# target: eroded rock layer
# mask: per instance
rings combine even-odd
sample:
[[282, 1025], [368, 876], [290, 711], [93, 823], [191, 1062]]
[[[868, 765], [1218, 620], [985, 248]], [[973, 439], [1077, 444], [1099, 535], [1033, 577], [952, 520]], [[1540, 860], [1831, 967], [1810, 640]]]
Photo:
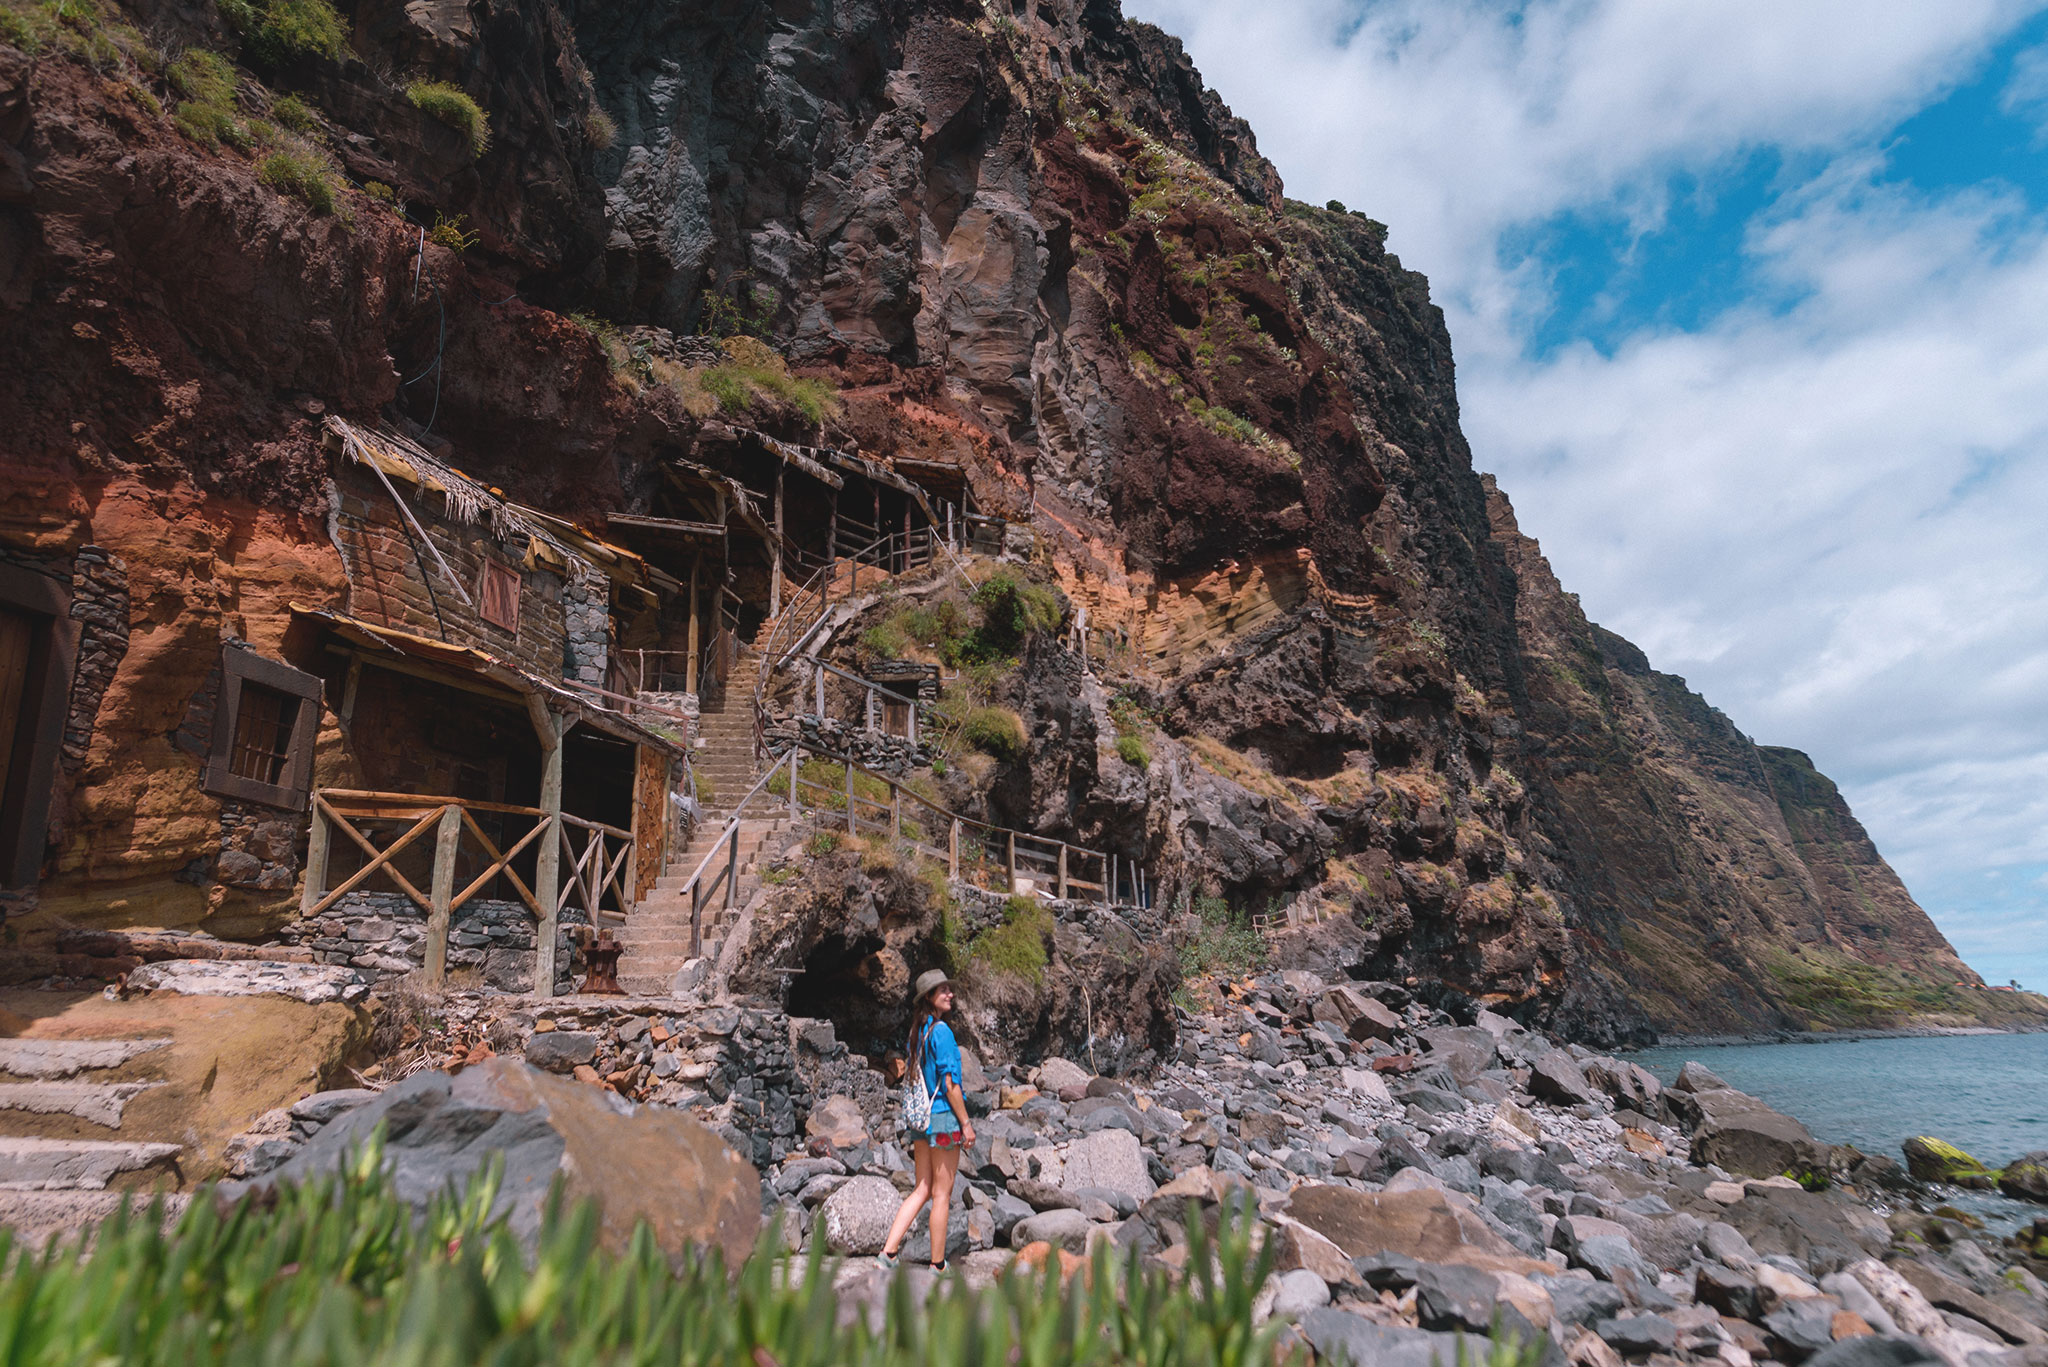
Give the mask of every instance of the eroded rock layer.
[[[293, 607], [348, 609], [322, 418], [392, 425], [511, 498], [593, 526], [649, 512], [675, 463], [726, 473], [753, 431], [949, 474], [953, 496], [1032, 530], [1031, 574], [1060, 588], [1066, 641], [1085, 609], [1091, 658], [1040, 631], [996, 689], [1029, 743], [954, 795], [992, 819], [1109, 849], [1152, 870], [1152, 903], [1294, 913], [1279, 952], [1328, 971], [1399, 977], [1589, 1038], [1987, 1013], [1978, 984], [1879, 857], [1831, 785], [1795, 752], [1763, 749], [1625, 642], [1587, 622], [1463, 443], [1443, 316], [1366, 216], [1298, 204], [1172, 39], [1095, 0], [1007, 9], [901, 0], [851, 6], [624, 7], [538, 0], [344, 6], [352, 53], [240, 70], [234, 112], [249, 128], [217, 147], [195, 141], [162, 52], [238, 47], [212, 5], [142, 1], [23, 47], [0, 45], [0, 554], [12, 568], [127, 595], [128, 631], [92, 656], [52, 805], [30, 927], [146, 925], [258, 936], [291, 914], [289, 838], [209, 795], [182, 723], [206, 702], [225, 642], [290, 654]], [[337, 171], [335, 213], [281, 192], [269, 158], [287, 90]], [[704, 338], [739, 333], [768, 340], [795, 374], [742, 393], [710, 384]], [[403, 91], [428, 76], [465, 88], [491, 123], [482, 154]], [[348, 785], [337, 697], [326, 697], [313, 783]], [[223, 879], [226, 854], [264, 875]]]

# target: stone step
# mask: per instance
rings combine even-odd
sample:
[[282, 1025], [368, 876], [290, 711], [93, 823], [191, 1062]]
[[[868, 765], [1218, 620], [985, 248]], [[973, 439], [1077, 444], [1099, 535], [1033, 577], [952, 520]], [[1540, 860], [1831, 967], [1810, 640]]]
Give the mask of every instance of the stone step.
[[183, 1150], [179, 1144], [33, 1138], [0, 1137], [0, 1191], [95, 1191], [104, 1189], [115, 1175], [169, 1164]]
[[[8, 1191], [0, 1188], [0, 1225], [15, 1232], [18, 1248], [43, 1249], [54, 1237], [62, 1247], [88, 1235], [94, 1226], [114, 1215], [125, 1201], [134, 1202], [131, 1194], [114, 1191]], [[166, 1231], [179, 1220], [192, 1198], [188, 1193], [164, 1193], [161, 1197]]]
[[0, 1073], [35, 1079], [58, 1079], [71, 1077], [81, 1072], [116, 1069], [142, 1054], [168, 1046], [172, 1041], [167, 1038], [89, 1040], [0, 1039]]
[[43, 1081], [39, 1082], [0, 1084], [0, 1111], [15, 1110], [36, 1114], [64, 1114], [112, 1129], [120, 1128], [124, 1107], [139, 1093], [165, 1084], [158, 1082], [91, 1083]]

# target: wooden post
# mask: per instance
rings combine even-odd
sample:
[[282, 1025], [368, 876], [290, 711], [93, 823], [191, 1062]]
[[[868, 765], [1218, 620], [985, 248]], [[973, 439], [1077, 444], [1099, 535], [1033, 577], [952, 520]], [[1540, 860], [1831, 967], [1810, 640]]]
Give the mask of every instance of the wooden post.
[[1007, 868], [1008, 872], [1008, 891], [1012, 894], [1017, 893], [1016, 835], [1013, 829], [1008, 834]]
[[960, 819], [956, 817], [950, 822], [949, 845], [949, 878], [956, 881], [959, 877], [959, 850], [961, 827]]
[[1059, 845], [1057, 860], [1057, 896], [1064, 901], [1068, 894], [1068, 858], [1069, 848], [1064, 842]]
[[801, 761], [801, 748], [793, 745], [790, 753], [789, 776], [788, 811], [789, 820], [793, 823], [798, 819], [798, 783]]
[[438, 828], [431, 884], [430, 903], [425, 945], [424, 979], [429, 987], [438, 987], [444, 983], [455, 875], [455, 858], [461, 830], [462, 807], [455, 802], [443, 807]]
[[828, 527], [827, 550], [827, 570], [824, 581], [823, 592], [828, 601], [833, 569], [836, 565], [838, 546], [838, 513], [839, 491], [835, 488], [830, 492]]
[[871, 733], [876, 730], [875, 714], [876, 710], [876, 697], [875, 690], [871, 685], [866, 688], [864, 699], [863, 730]]
[[312, 806], [309, 840], [301, 904], [302, 914], [310, 912], [324, 894], [331, 836], [331, 827], [316, 793]]
[[728, 844], [728, 871], [725, 884], [724, 907], [728, 913], [734, 906], [739, 872], [738, 865], [739, 861], [738, 848], [740, 829], [740, 823], [735, 820]]
[[535, 996], [553, 997], [556, 973], [556, 940], [559, 917], [559, 889], [563, 771], [563, 739], [567, 728], [564, 719], [549, 711], [538, 695], [527, 695], [529, 712], [544, 752], [539, 802], [548, 830], [538, 838], [535, 891], [541, 914], [536, 929]]
[[771, 562], [771, 591], [769, 615], [772, 619], [780, 616], [783, 575], [784, 492], [786, 464], [777, 463], [772, 512], [773, 538]]
[[699, 678], [700, 622], [700, 577], [703, 555], [701, 548], [693, 550], [689, 582], [689, 609], [687, 633], [686, 691], [694, 695], [698, 693]]
[[1117, 857], [1113, 851], [1106, 856], [1107, 862], [1108, 876], [1105, 881], [1105, 904], [1114, 905], [1117, 898], [1117, 878], [1118, 872]]
[[857, 833], [854, 804], [855, 798], [853, 782], [853, 766], [850, 759], [844, 764], [845, 792], [845, 804], [849, 836]]
[[822, 661], [814, 661], [813, 666], [815, 693], [815, 714], [822, 722], [825, 717], [825, 681], [826, 671]]
[[900, 788], [892, 783], [890, 787], [890, 833], [892, 841], [901, 839]]

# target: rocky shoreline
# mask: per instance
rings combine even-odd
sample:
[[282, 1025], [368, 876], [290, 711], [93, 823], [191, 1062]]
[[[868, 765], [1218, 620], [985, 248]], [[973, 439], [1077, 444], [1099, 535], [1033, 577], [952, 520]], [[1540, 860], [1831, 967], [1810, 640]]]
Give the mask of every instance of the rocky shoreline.
[[[1669, 1089], [1638, 1064], [1555, 1042], [1483, 1009], [1458, 1018], [1391, 983], [1338, 982], [1293, 970], [1226, 984], [1200, 1009], [1179, 1008], [1177, 1049], [1146, 1076], [1112, 1077], [1059, 1057], [1029, 1067], [968, 1061], [967, 1096], [978, 1130], [955, 1189], [947, 1252], [969, 1282], [987, 1283], [1018, 1263], [1076, 1273], [1097, 1250], [1183, 1270], [1191, 1220], [1212, 1225], [1225, 1205], [1254, 1212], [1277, 1265], [1256, 1306], [1319, 1359], [1418, 1367], [1457, 1361], [1458, 1335], [1510, 1332], [1542, 1344], [1542, 1361], [1600, 1367], [1631, 1363], [1812, 1364], [1816, 1367], [2048, 1367], [2048, 1217], [2003, 1240], [1897, 1161], [1819, 1142], [1799, 1123], [1690, 1063]], [[847, 1313], [882, 1314], [890, 1278], [870, 1260], [911, 1177], [908, 1152], [881, 1075], [836, 1039], [830, 1023], [732, 1007], [589, 999], [468, 1007], [468, 1066], [502, 1053], [488, 1068], [557, 1072], [622, 1114], [675, 1111], [700, 1119], [759, 1166], [759, 1205], [792, 1256], [826, 1254]], [[294, 1138], [265, 1149], [255, 1167], [333, 1157], [373, 1113], [406, 1114], [437, 1183], [451, 1171], [446, 1124], [417, 1117], [449, 1101], [445, 1073], [425, 1072], [316, 1130], [294, 1109]], [[905, 1250], [914, 1291], [929, 1289], [923, 1226]], [[404, 1171], [410, 1141], [394, 1134], [391, 1151]]]

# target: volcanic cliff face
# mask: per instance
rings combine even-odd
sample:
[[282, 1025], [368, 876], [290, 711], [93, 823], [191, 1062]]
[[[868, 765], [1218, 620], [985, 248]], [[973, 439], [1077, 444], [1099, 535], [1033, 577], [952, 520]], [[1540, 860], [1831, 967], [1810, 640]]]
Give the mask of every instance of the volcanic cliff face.
[[[953, 795], [989, 816], [1147, 861], [1160, 899], [1218, 896], [1243, 909], [1297, 908], [1279, 952], [1324, 967], [1411, 978], [1595, 1040], [1973, 1009], [1947, 985], [1974, 981], [1803, 755], [1754, 747], [1724, 717], [1581, 614], [1463, 444], [1444, 320], [1367, 217], [1298, 205], [1172, 39], [1098, 1], [632, 6], [565, 0], [365, 0], [342, 8], [354, 54], [242, 74], [245, 118], [297, 91], [350, 184], [330, 216], [259, 183], [252, 155], [198, 145], [161, 112], [160, 50], [235, 47], [212, 4], [141, 1], [102, 19], [152, 33], [109, 56], [75, 38], [0, 49], [1, 536], [13, 557], [57, 562], [99, 545], [123, 566], [132, 629], [60, 802], [40, 904], [73, 921], [260, 929], [288, 905], [211, 882], [220, 822], [173, 734], [225, 638], [278, 643], [291, 601], [331, 600], [340, 572], [328, 533], [319, 416], [396, 422], [523, 501], [581, 520], [646, 510], [663, 460], [719, 461], [728, 418], [643, 361], [621, 367], [614, 329], [757, 330], [841, 401], [820, 429], [796, 406], [761, 400], [745, 424], [878, 457], [961, 463], [977, 504], [1033, 527], [1035, 571], [1120, 644], [1091, 667], [1040, 637], [1000, 687], [1030, 733], [1025, 755]], [[399, 89], [416, 76], [463, 85], [492, 120], [482, 156]], [[457, 218], [478, 237], [465, 251], [423, 229]], [[1113, 744], [1134, 725], [1146, 739], [1144, 765]]]

